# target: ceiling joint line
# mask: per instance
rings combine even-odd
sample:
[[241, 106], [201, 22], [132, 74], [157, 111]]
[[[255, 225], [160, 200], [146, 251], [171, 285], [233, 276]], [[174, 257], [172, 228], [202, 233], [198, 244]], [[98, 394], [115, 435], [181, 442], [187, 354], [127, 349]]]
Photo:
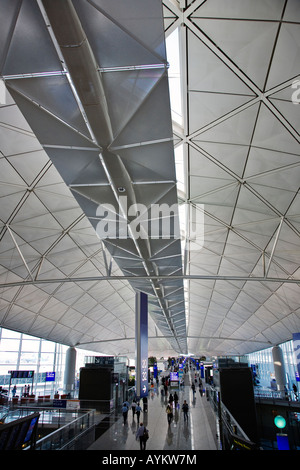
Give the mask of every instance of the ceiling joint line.
[[166, 137], [166, 138], [154, 140], [138, 142], [134, 142], [129, 144], [124, 144], [120, 146], [116, 146], [112, 145], [111, 144], [110, 149], [112, 152], [120, 150], [133, 148], [137, 147], [141, 147], [151, 145], [164, 143], [171, 142], [173, 141], [173, 137]]
[[20, 248], [10, 227], [7, 223], [6, 226], [6, 227], [10, 235], [17, 250], [25, 267], [28, 272], [29, 276], [30, 276], [31, 280], [33, 280], [33, 276], [30, 269]]
[[33, 78], [46, 78], [60, 76], [67, 76], [67, 72], [65, 71], [59, 70], [57, 71], [39, 72], [27, 73], [6, 75], [2, 75], [2, 79], [5, 81], [15, 80], [19, 80]]
[[15, 281], [4, 283], [0, 283], [0, 288], [31, 285], [54, 284], [86, 282], [97, 281], [111, 281], [109, 282], [124, 280], [132, 281], [141, 280], [164, 280], [185, 279], [191, 281], [195, 280], [210, 281], [223, 281], [252, 282], [266, 282], [275, 283], [300, 284], [300, 280], [289, 274], [287, 278], [280, 277], [276, 278], [272, 277], [256, 276], [252, 275], [246, 276], [206, 275], [176, 275], [168, 276], [170, 275], [144, 276], [136, 275], [132, 276], [120, 275], [122, 276], [114, 275], [112, 276], [94, 276], [70, 278], [69, 277], [61, 278], [44, 279]]
[[278, 40], [282, 25], [283, 19], [287, 4], [287, 0], [285, 0], [284, 5], [282, 10], [280, 19], [278, 23], [278, 26], [275, 39], [273, 42], [273, 46], [269, 62], [267, 72], [265, 76], [265, 80], [263, 85], [263, 89], [264, 91], [267, 84], [274, 57], [275, 51], [277, 46]]
[[154, 64], [134, 65], [123, 66], [107, 67], [98, 67], [98, 71], [102, 73], [115, 72], [119, 72], [136, 71], [153, 70], [158, 69], [162, 69], [166, 70], [167, 67], [168, 69], [168, 65], [164, 63], [157, 63], [159, 64]]

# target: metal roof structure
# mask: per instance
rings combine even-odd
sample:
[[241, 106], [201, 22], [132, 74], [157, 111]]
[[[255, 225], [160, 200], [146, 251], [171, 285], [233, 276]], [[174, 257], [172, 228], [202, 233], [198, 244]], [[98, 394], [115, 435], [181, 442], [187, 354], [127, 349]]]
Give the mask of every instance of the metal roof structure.
[[[1, 0], [0, 7], [1, 36], [0, 141], [1, 202], [0, 207], [0, 326], [102, 354], [135, 356], [135, 291], [147, 292], [149, 301], [149, 354], [159, 358], [182, 354], [201, 356], [241, 355], [287, 341], [300, 329], [300, 191], [300, 12], [298, 0], [162, 0], [53, 0]], [[155, 208], [165, 208], [160, 220]]]

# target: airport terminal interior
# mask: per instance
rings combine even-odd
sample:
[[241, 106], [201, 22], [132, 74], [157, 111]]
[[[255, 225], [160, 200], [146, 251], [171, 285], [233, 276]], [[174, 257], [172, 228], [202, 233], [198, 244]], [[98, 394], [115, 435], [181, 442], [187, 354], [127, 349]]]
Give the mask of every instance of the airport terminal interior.
[[[180, 452], [190, 464], [198, 451], [300, 450], [300, 147], [300, 0], [39, 0], [0, 0], [0, 302], [0, 450], [46, 450], [123, 451], [131, 455], [140, 451]], [[149, 430], [148, 439], [139, 438], [140, 422]]]

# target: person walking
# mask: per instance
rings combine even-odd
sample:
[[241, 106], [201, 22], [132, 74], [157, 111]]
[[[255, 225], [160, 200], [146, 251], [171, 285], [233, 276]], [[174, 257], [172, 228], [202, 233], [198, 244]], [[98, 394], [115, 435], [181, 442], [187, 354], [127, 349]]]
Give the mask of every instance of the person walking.
[[143, 397], [143, 411], [144, 413], [147, 412], [148, 405], [148, 401], [147, 397]]
[[172, 408], [169, 403], [166, 408], [167, 418], [168, 423], [169, 427], [172, 421], [173, 416], [173, 412]]
[[182, 410], [184, 414], [184, 421], [188, 421], [188, 413], [189, 407], [187, 402], [186, 401], [185, 399], [184, 402], [182, 406]]
[[140, 407], [139, 401], [136, 405], [135, 411], [137, 416], [137, 421], [139, 424], [140, 414], [142, 410], [141, 405]]
[[292, 388], [293, 386], [293, 390], [295, 397], [296, 402], [298, 399], [298, 391], [297, 387], [293, 382], [293, 384]]
[[136, 412], [136, 408], [137, 404], [135, 400], [134, 399], [131, 405], [132, 413], [132, 418], [134, 419], [135, 414]]
[[203, 384], [201, 379], [200, 377], [199, 384], [199, 392], [202, 398], [203, 394]]
[[128, 408], [126, 403], [123, 403], [122, 410], [123, 417], [123, 421], [124, 425], [126, 424], [128, 412]]
[[174, 397], [174, 402], [175, 408], [177, 408], [178, 400], [179, 399], [176, 391], [175, 390]]
[[140, 425], [137, 431], [136, 436], [136, 440], [138, 440], [139, 438], [140, 444], [140, 450], [146, 450], [146, 443], [149, 437], [149, 432], [147, 428], [142, 424], [144, 423], [140, 423]]

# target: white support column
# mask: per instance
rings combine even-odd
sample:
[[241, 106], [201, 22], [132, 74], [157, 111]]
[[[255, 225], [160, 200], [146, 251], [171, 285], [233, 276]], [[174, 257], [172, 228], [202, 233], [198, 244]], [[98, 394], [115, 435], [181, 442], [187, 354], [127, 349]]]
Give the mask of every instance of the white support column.
[[67, 394], [68, 393], [72, 392], [74, 389], [75, 376], [76, 368], [76, 355], [77, 355], [75, 347], [71, 347], [67, 350], [66, 355], [65, 367], [64, 382], [64, 390]]
[[281, 394], [284, 395], [284, 388], [286, 384], [285, 368], [283, 354], [282, 349], [278, 346], [276, 346], [272, 348], [272, 353], [274, 365], [274, 369], [277, 386], [277, 390], [283, 393]]

